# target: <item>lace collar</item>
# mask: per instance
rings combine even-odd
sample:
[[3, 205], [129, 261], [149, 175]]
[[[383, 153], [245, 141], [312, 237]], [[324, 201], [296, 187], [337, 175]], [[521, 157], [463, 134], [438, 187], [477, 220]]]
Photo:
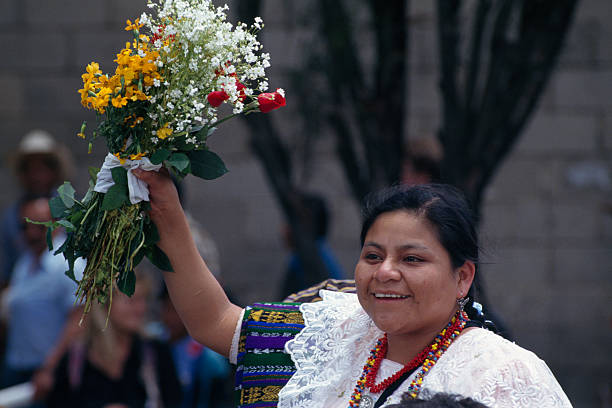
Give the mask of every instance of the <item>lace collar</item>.
[[321, 290], [320, 294], [323, 300], [319, 302], [302, 304], [300, 308], [305, 322], [305, 328], [292, 340], [286, 344], [285, 349], [295, 364], [297, 371], [279, 393], [279, 408], [300, 407], [325, 407], [328, 399], [342, 397], [348, 401], [351, 395], [344, 395], [358, 379], [363, 363], [374, 343], [382, 334], [362, 308], [355, 294]]

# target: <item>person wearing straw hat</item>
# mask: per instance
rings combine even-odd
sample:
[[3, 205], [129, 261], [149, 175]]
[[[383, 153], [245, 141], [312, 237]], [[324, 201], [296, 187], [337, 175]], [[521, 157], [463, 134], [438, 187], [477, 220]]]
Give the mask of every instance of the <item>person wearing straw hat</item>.
[[21, 187], [19, 198], [5, 209], [2, 215], [0, 226], [0, 285], [5, 286], [8, 282], [16, 260], [26, 247], [20, 238], [19, 204], [22, 197], [34, 195], [52, 195], [56, 187], [60, 185], [70, 174], [72, 165], [69, 153], [65, 147], [57, 142], [50, 133], [44, 130], [36, 129], [30, 131], [21, 139], [17, 151], [12, 154], [9, 160]]

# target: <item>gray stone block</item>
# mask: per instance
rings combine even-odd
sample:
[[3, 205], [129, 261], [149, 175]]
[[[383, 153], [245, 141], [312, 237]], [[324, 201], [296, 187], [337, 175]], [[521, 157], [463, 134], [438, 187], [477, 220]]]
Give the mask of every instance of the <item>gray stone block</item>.
[[[575, 247], [565, 247], [556, 249], [555, 253], [554, 278], [556, 282], [565, 285], [574, 285], [575, 289], [589, 285], [600, 285], [608, 290], [607, 295], [609, 302], [612, 288], [610, 284], [610, 277], [612, 273], [612, 252], [609, 247], [598, 247], [593, 244], [592, 247], [583, 248]], [[606, 297], [598, 297], [603, 301]]]
[[128, 33], [124, 31], [105, 31], [101, 30], [93, 31], [93, 30], [86, 33], [82, 33], [74, 38], [74, 50], [69, 61], [71, 68], [75, 69], [79, 72], [85, 72], [86, 65], [93, 61], [98, 62], [102, 71], [110, 74], [114, 73], [116, 64], [113, 60], [116, 58], [116, 54], [125, 46], [125, 43], [132, 40], [132, 36]]
[[24, 111], [25, 107], [23, 93], [23, 82], [22, 78], [16, 75], [0, 75], [0, 88], [2, 91], [0, 94], [0, 113], [5, 114], [15, 115]]
[[126, 20], [129, 19], [132, 21], [137, 18], [144, 12], [149, 12], [150, 10], [147, 6], [147, 0], [111, 0], [107, 2], [108, 15], [108, 19], [113, 25], [118, 24], [119, 26], [124, 25]]
[[77, 76], [50, 76], [33, 78], [25, 82], [25, 100], [29, 110], [39, 113], [42, 112], [67, 112], [74, 113], [81, 112], [80, 96], [77, 91], [82, 85], [81, 79]]
[[583, 240], [593, 239], [600, 235], [601, 219], [601, 211], [597, 202], [589, 203], [581, 203], [576, 204], [554, 203], [552, 208], [553, 218], [552, 233], [554, 237], [561, 238], [569, 238]]
[[604, 116], [603, 137], [603, 147], [607, 150], [612, 151], [612, 114], [608, 114]]
[[13, 32], [3, 33], [0, 33], [0, 41], [3, 45], [3, 57], [0, 61], [0, 70], [4, 71], [13, 70], [41, 70], [41, 75], [48, 74], [48, 71], [56, 71], [64, 67], [67, 56], [67, 45], [65, 36], [57, 33], [34, 33], [20, 34]]
[[3, 11], [0, 14], [0, 25], [6, 27], [12, 25], [18, 25], [18, 4], [19, 0], [2, 0], [0, 3], [0, 9]]
[[439, 91], [438, 81], [439, 79], [437, 74], [429, 73], [431, 74], [417, 73], [413, 71], [409, 87], [409, 108], [411, 112], [416, 111], [425, 111], [430, 112], [437, 117], [439, 117], [440, 107], [441, 101]]
[[438, 65], [437, 40], [437, 35], [436, 28], [429, 25], [424, 26], [424, 27], [417, 25], [409, 32], [410, 42], [409, 48], [410, 52], [410, 65], [414, 67], [420, 72], [436, 72]]
[[547, 241], [550, 235], [550, 203], [543, 199], [535, 197], [523, 196], [525, 197], [518, 197], [516, 202], [504, 204], [490, 204], [484, 209], [482, 227], [486, 234], [494, 238], [501, 238], [515, 240], [529, 240], [530, 245], [540, 245]]
[[560, 70], [555, 73], [551, 84], [554, 88], [555, 96], [555, 105], [560, 108], [587, 110], [585, 109], [610, 109], [612, 106], [612, 101], [609, 95], [612, 94], [612, 70], [608, 69], [594, 70], [574, 70], [570, 71]]
[[597, 20], [589, 19], [590, 20], [577, 21], [573, 24], [567, 37], [560, 56], [559, 65], [565, 67], [591, 67], [596, 65], [599, 58], [600, 43], [602, 38], [602, 28]]
[[104, 23], [107, 16], [106, 11], [105, 2], [92, 0], [57, 0], [53, 1], [39, 0], [23, 0], [25, 9], [26, 22], [34, 26], [76, 25], [85, 26]]
[[519, 140], [516, 148], [518, 152], [535, 153], [545, 153], [549, 154], [556, 151], [567, 153], [585, 152], [592, 151], [596, 148], [597, 132], [597, 117], [592, 114], [559, 114], [541, 114], [534, 117], [528, 125]]
[[508, 157], [502, 164], [486, 192], [486, 201], [493, 203], [516, 201], [519, 197], [530, 196], [541, 197], [550, 194], [563, 187], [564, 178], [561, 165], [553, 156], [546, 157], [532, 156], [515, 152]]

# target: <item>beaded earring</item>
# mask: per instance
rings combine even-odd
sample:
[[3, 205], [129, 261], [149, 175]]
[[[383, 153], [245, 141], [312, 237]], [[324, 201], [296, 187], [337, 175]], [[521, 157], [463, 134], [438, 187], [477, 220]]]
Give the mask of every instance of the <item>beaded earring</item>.
[[467, 297], [460, 298], [456, 300], [460, 310], [461, 311], [463, 312], [464, 310], [465, 305], [468, 303], [469, 299], [469, 297], [465, 296]]

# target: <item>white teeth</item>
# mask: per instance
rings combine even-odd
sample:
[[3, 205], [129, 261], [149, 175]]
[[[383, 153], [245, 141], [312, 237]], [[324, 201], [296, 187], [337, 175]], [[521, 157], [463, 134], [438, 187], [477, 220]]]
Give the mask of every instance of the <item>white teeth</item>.
[[393, 294], [378, 293], [374, 293], [374, 296], [377, 298], [406, 298], [409, 296]]

